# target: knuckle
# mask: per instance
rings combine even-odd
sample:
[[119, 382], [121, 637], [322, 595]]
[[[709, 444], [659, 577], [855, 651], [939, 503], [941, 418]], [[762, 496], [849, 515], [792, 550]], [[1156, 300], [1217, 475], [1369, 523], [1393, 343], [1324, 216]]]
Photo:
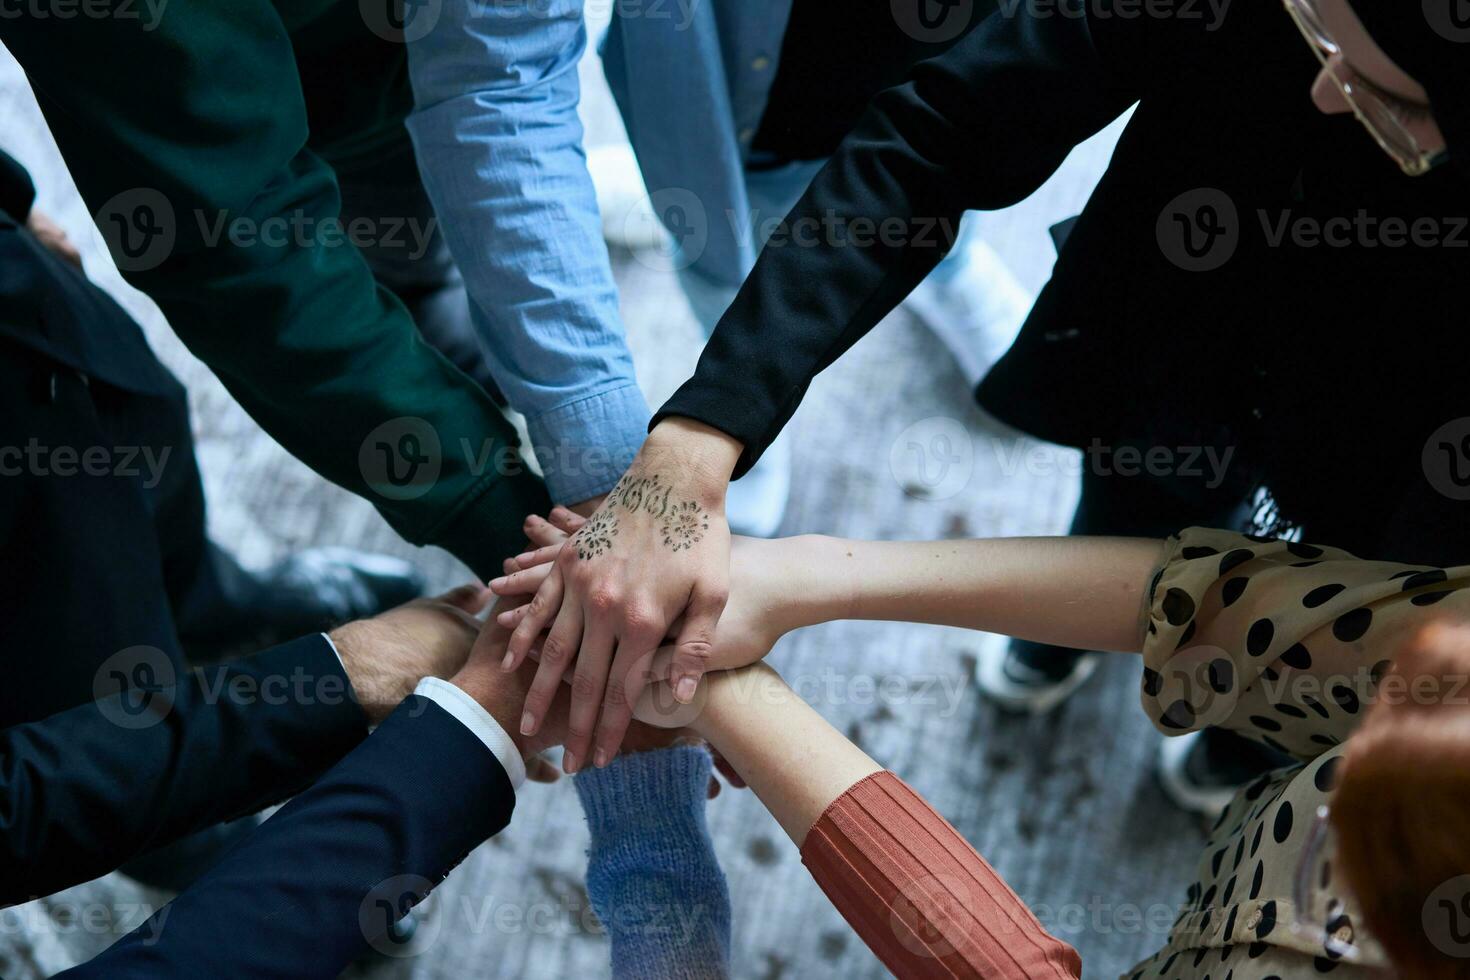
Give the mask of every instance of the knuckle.
[[608, 683], [604, 697], [604, 703], [607, 708], [615, 710], [625, 708], [629, 702], [629, 694], [627, 686], [623, 680], [616, 678], [611, 678]]
[[713, 652], [713, 646], [709, 641], [702, 638], [695, 638], [682, 643], [677, 652], [679, 659], [685, 663], [693, 662], [699, 664], [707, 663], [711, 659]]
[[565, 643], [557, 638], [548, 636], [543, 643], [541, 653], [541, 663], [556, 667], [562, 667], [570, 657], [570, 651]]
[[579, 670], [573, 677], [571, 685], [572, 694], [574, 699], [583, 701], [595, 699], [598, 693], [598, 684], [590, 675]]
[[663, 625], [656, 613], [652, 610], [645, 606], [635, 606], [626, 610], [623, 615], [624, 633], [644, 637], [656, 633], [661, 633]]
[[618, 605], [618, 596], [610, 587], [602, 586], [594, 589], [589, 596], [588, 601], [591, 608], [599, 613], [607, 614]]
[[593, 733], [589, 726], [585, 726], [569, 725], [567, 731], [567, 742], [572, 743], [584, 742], [590, 739]]

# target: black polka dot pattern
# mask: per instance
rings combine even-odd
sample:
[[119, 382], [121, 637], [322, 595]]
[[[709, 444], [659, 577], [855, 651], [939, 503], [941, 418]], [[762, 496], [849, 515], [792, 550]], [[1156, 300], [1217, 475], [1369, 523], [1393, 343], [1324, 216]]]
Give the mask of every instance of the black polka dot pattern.
[[1339, 641], [1346, 643], [1356, 642], [1366, 634], [1371, 625], [1373, 617], [1373, 611], [1366, 607], [1361, 607], [1339, 617], [1334, 623], [1332, 628], [1333, 634]]

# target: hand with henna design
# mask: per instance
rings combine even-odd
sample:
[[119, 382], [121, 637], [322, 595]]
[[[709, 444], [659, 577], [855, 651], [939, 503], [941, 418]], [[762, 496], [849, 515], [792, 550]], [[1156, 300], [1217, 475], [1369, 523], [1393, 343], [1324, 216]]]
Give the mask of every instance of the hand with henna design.
[[573, 773], [589, 759], [601, 767], [616, 755], [655, 653], [675, 622], [679, 622], [672, 668], [675, 697], [689, 701], [707, 667], [715, 630], [728, 594], [730, 534], [724, 511], [725, 492], [741, 447], [731, 437], [690, 419], [670, 418], [658, 424], [621, 480], [555, 561], [523, 616], [502, 623], [514, 626], [505, 661], [506, 670], [517, 668], [545, 629], [536, 679], [526, 701], [521, 731], [535, 732], [563, 677], [572, 669], [572, 706], [564, 767]]

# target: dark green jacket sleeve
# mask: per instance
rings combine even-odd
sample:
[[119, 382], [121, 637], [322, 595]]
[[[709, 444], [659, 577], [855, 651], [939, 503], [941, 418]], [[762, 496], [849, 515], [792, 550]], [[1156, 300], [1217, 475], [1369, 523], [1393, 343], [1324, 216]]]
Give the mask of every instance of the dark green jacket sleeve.
[[521, 549], [523, 515], [549, 505], [543, 489], [514, 454], [514, 432], [484, 392], [423, 342], [398, 300], [377, 286], [362, 257], [341, 232], [338, 189], [330, 167], [307, 149], [306, 112], [290, 36], [275, 8], [263, 0], [233, 0], [229, 3], [168, 4], [155, 20], [140, 3], [135, 17], [19, 17], [0, 20], [0, 37], [25, 69], [60, 148], [125, 277], [157, 302], [177, 333], [271, 436], [326, 478], [370, 500], [406, 540], [446, 547], [482, 574], [498, 573], [501, 559]]

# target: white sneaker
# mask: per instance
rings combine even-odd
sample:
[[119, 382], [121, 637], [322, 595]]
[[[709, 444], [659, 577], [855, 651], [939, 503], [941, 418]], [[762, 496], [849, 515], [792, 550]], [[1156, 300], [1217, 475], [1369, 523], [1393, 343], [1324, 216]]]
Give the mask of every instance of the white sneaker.
[[750, 471], [729, 485], [726, 500], [726, 513], [732, 532], [749, 536], [766, 538], [774, 536], [779, 529], [788, 503], [792, 482], [792, 453], [788, 426], [770, 445]]
[[1197, 773], [1193, 771], [1203, 765], [1202, 740], [1205, 732], [1200, 731], [1164, 739], [1160, 747], [1157, 764], [1157, 774], [1164, 793], [1174, 804], [1182, 809], [1214, 820], [1220, 816], [1239, 791], [1239, 784], [1223, 785], [1211, 781], [1209, 773]]
[[949, 256], [907, 298], [903, 305], [941, 340], [957, 362], [969, 386], [973, 389], [1011, 346], [1029, 313], [1036, 298], [1021, 285], [994, 249], [967, 228]]
[[1059, 680], [1029, 668], [1011, 654], [1011, 637], [986, 633], [977, 652], [975, 676], [980, 693], [1004, 710], [1034, 715], [1048, 714], [1075, 693], [1095, 672], [1103, 656], [1099, 653], [1085, 653], [1077, 659], [1071, 671]]
[[634, 251], [668, 250], [670, 237], [654, 210], [633, 149], [627, 143], [614, 143], [596, 147], [587, 153], [587, 167], [592, 180], [601, 217], [604, 241]]

